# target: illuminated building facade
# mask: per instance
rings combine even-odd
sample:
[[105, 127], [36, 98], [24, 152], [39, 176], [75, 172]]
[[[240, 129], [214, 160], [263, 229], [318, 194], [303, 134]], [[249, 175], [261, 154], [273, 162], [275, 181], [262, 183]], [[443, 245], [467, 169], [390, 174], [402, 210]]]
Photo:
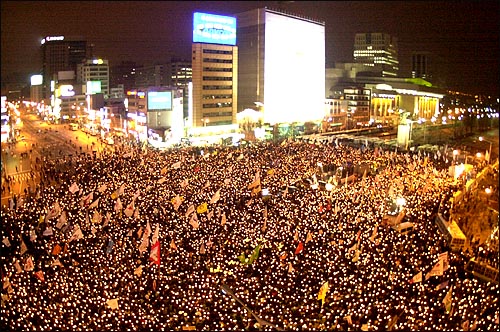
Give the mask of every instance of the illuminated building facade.
[[397, 38], [385, 33], [355, 33], [354, 52], [354, 60], [356, 63], [360, 63], [368, 67], [380, 67], [380, 76], [385, 77], [397, 77], [399, 73], [398, 48], [398, 43]]
[[78, 64], [82, 63], [83, 60], [87, 58], [91, 58], [92, 50], [92, 45], [88, 44], [86, 40], [82, 38], [59, 36], [47, 36], [41, 40], [42, 69], [43, 81], [43, 95], [46, 100], [50, 99], [53, 92], [51, 89], [51, 83], [57, 76], [58, 72], [63, 71], [71, 71], [76, 72]]
[[238, 24], [239, 71], [238, 90], [238, 111], [258, 107], [259, 111], [263, 111], [264, 123], [270, 124], [315, 121], [321, 121], [325, 114], [325, 27], [324, 23], [312, 19], [265, 8], [261, 8], [237, 14]]
[[109, 67], [108, 60], [100, 59], [88, 59], [77, 65], [77, 83], [86, 85], [90, 81], [100, 81], [100, 93], [103, 93], [104, 98], [108, 98], [110, 93], [110, 88]]
[[236, 17], [222, 16], [203, 13], [194, 13], [193, 18], [192, 70], [192, 114], [188, 115], [187, 127], [198, 128], [229, 125], [236, 124], [238, 75], [238, 48], [236, 44]]

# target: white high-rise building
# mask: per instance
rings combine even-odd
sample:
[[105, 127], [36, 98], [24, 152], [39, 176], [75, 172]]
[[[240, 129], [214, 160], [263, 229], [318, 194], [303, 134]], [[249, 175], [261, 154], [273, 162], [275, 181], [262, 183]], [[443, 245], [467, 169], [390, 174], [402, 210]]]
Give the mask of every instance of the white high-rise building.
[[263, 111], [264, 122], [269, 124], [315, 121], [321, 120], [324, 116], [325, 90], [325, 23], [319, 21], [266, 8], [261, 8], [237, 14], [237, 43], [239, 51], [238, 68], [238, 112], [251, 108]]

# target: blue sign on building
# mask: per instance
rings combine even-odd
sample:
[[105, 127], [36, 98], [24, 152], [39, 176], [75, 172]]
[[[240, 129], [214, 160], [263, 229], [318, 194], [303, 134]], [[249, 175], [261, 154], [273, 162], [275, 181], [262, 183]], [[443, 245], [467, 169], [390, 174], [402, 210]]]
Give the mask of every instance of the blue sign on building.
[[195, 12], [193, 16], [193, 42], [198, 43], [220, 44], [233, 46], [236, 45], [236, 18], [227, 16], [215, 15], [212, 14]]

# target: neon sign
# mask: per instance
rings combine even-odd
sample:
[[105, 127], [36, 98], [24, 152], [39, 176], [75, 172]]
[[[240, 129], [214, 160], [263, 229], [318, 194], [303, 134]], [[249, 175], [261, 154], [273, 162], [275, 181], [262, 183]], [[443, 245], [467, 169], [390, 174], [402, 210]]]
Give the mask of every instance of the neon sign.
[[193, 16], [193, 42], [208, 43], [213, 44], [236, 45], [236, 17], [215, 15], [211, 14], [195, 12]]

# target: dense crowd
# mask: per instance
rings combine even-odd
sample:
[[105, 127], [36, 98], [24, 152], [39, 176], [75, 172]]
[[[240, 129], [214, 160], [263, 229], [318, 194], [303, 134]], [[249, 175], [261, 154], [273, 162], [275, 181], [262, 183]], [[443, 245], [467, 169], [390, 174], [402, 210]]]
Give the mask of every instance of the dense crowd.
[[[12, 202], [2, 213], [2, 289], [1, 325], [2, 330], [213, 330], [406, 330], [496, 330], [499, 324], [498, 285], [478, 280], [464, 268], [469, 258], [465, 252], [451, 252], [433, 221], [443, 200], [461, 187], [448, 173], [449, 161], [413, 152], [401, 153], [370, 147], [359, 148], [335, 143], [286, 142], [282, 144], [263, 143], [243, 148], [228, 147], [186, 148], [160, 152], [136, 148], [105, 153], [99, 157], [84, 155], [58, 160], [47, 182], [32, 196]], [[407, 217], [414, 223], [414, 232], [404, 236], [381, 222], [387, 212], [393, 208], [397, 198], [404, 198]], [[329, 177], [327, 186], [318, 184], [323, 166], [353, 170], [352, 165], [369, 165], [369, 171], [359, 175], [356, 181], [343, 183], [340, 177]], [[237, 298], [258, 317], [259, 321], [222, 287], [228, 286]]]

